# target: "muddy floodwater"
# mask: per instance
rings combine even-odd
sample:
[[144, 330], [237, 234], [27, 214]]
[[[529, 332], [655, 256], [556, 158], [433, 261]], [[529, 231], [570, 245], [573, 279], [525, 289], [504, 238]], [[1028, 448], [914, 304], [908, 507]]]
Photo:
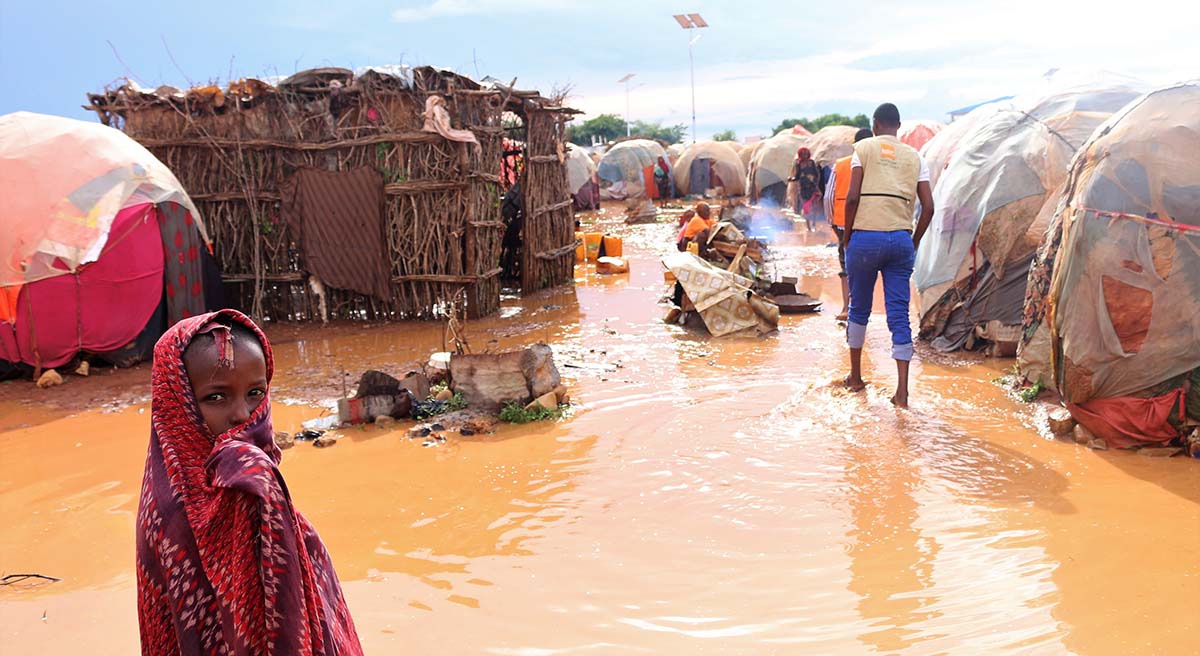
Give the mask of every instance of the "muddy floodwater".
[[[473, 350], [502, 349], [541, 340], [553, 346], [576, 408], [563, 422], [504, 427], [483, 439], [456, 438], [428, 449], [397, 430], [349, 429], [334, 449], [302, 443], [285, 452], [282, 468], [298, 507], [313, 521], [328, 545], [367, 653], [512, 654], [1195, 654], [1200, 625], [1200, 462], [1095, 451], [1051, 439], [1039, 432], [1037, 412], [992, 383], [1013, 361], [943, 356], [918, 348], [910, 412], [890, 406], [894, 369], [880, 302], [868, 333], [866, 393], [852, 395], [830, 385], [846, 367], [843, 334], [832, 318], [840, 305], [831, 235], [789, 234], [774, 249], [779, 273], [800, 276], [802, 289], [827, 301], [824, 313], [783, 317], [778, 334], [764, 338], [705, 338], [661, 322], [665, 289], [659, 257], [674, 230], [669, 225], [629, 226], [605, 214], [593, 219], [624, 236], [631, 274], [605, 277], [578, 266], [575, 288], [505, 300], [501, 315], [467, 325]], [[78, 378], [44, 392], [23, 381], [0, 385], [0, 571], [38, 572], [62, 581], [0, 587], [0, 654], [130, 654], [138, 652], [133, 527], [149, 429], [148, 367]], [[325, 408], [366, 367], [398, 373], [442, 347], [441, 325], [397, 322], [389, 325], [272, 326], [278, 373], [273, 392], [277, 429], [293, 431]]]

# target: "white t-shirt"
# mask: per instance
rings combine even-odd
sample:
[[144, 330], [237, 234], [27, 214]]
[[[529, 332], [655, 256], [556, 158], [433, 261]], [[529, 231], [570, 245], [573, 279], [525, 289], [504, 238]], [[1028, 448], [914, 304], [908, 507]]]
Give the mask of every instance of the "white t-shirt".
[[[930, 171], [926, 163], [918, 153], [918, 158], [920, 165], [918, 180], [918, 182], [930, 182], [931, 178]], [[856, 152], [853, 152], [851, 158], [851, 168], [863, 168]]]

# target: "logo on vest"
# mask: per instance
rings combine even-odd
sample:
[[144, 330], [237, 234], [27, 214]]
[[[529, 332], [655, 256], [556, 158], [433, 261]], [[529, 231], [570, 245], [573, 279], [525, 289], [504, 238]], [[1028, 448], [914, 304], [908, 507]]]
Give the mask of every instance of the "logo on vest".
[[881, 159], [896, 160], [896, 155], [894, 145], [885, 143], [881, 145], [880, 155]]

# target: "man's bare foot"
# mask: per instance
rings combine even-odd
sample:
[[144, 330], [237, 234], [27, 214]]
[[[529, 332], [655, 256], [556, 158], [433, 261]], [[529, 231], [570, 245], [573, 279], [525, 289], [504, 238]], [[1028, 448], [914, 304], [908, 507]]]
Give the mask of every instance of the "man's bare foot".
[[859, 392], [864, 390], [867, 384], [860, 378], [852, 378], [848, 376], [837, 383], [852, 392]]
[[907, 409], [908, 405], [907, 396], [902, 396], [896, 393], [891, 399], [892, 404], [898, 408]]

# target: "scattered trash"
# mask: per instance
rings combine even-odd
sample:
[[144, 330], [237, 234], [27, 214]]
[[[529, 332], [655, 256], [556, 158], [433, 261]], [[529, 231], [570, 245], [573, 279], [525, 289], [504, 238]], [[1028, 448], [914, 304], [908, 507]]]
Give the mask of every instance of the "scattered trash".
[[86, 360], [82, 360], [74, 372], [75, 374], [80, 376], [85, 377], [89, 376], [90, 372], [90, 363]]
[[299, 441], [312, 441], [321, 437], [325, 434], [326, 430], [320, 430], [306, 429], [294, 435], [294, 440]]
[[324, 448], [332, 446], [336, 444], [339, 439], [331, 436], [322, 436], [313, 440], [313, 446], [319, 448]]
[[1142, 447], [1137, 450], [1138, 455], [1149, 457], [1172, 457], [1184, 452], [1184, 447], [1169, 447]]
[[64, 381], [61, 375], [55, 369], [48, 369], [37, 379], [36, 386], [39, 388], [44, 389], [55, 386], [62, 385]]
[[397, 422], [394, 418], [386, 415], [382, 415], [375, 418], [374, 423], [376, 427], [382, 430], [390, 430], [395, 428]]
[[288, 449], [293, 447], [295, 443], [295, 438], [287, 432], [279, 431], [274, 432], [274, 440], [277, 446], [282, 450]]
[[1068, 410], [1060, 406], [1055, 405], [1051, 407], [1047, 415], [1047, 421], [1052, 434], [1059, 437], [1071, 437], [1075, 428], [1077, 423]]
[[595, 269], [598, 274], [621, 274], [629, 272], [629, 266], [627, 261], [622, 258], [614, 257], [600, 257], [596, 262]]
[[[318, 436], [325, 431], [340, 426], [342, 422], [337, 415], [329, 415], [305, 421], [301, 423], [302, 428], [307, 429], [303, 432], [315, 432]], [[300, 439], [298, 434], [297, 439]]]

